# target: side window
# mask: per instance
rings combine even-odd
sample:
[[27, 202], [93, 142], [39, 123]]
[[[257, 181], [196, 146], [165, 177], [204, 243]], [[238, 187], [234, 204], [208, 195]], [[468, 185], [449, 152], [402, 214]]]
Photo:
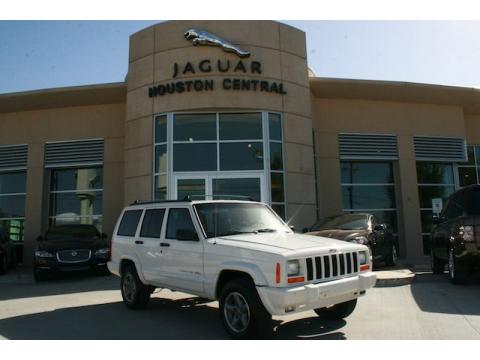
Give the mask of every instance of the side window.
[[117, 235], [124, 236], [133, 236], [135, 235], [139, 220], [142, 214], [143, 210], [129, 210], [125, 211], [117, 232]]
[[199, 239], [192, 221], [189, 210], [185, 208], [179, 209], [170, 209], [169, 212], [167, 225], [166, 238], [170, 239], [174, 239], [182, 241], [196, 241]]
[[159, 238], [160, 236], [162, 226], [165, 212], [165, 209], [151, 209], [146, 211], [143, 219], [140, 236], [143, 237], [155, 238]]

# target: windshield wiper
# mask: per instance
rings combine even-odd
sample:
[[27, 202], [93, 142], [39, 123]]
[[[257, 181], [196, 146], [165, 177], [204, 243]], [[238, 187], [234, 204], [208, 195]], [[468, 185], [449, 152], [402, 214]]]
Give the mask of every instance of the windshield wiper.
[[263, 228], [265, 229], [260, 229], [256, 230], [256, 232], [261, 233], [270, 233], [277, 232], [277, 230], [275, 229], [267, 228]]

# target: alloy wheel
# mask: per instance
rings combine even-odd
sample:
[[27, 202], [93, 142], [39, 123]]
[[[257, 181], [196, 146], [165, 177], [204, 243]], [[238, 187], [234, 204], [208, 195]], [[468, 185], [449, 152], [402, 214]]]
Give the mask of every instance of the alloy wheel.
[[243, 295], [238, 292], [232, 292], [228, 294], [225, 300], [224, 311], [224, 316], [227, 324], [233, 332], [239, 333], [243, 332], [247, 329], [250, 322], [250, 310], [248, 304]]
[[127, 272], [124, 276], [123, 285], [122, 289], [126, 300], [130, 303], [132, 303], [135, 299], [136, 289], [136, 285], [135, 280], [133, 276], [130, 272]]

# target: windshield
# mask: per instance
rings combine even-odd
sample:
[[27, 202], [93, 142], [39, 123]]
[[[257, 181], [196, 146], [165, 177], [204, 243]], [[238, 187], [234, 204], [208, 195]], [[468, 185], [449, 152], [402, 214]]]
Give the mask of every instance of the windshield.
[[368, 216], [364, 214], [346, 214], [342, 215], [333, 217], [329, 217], [319, 222], [312, 227], [311, 231], [332, 230], [336, 229], [343, 230], [363, 230], [368, 229]]
[[46, 240], [58, 240], [81, 239], [86, 239], [93, 238], [99, 235], [97, 229], [93, 226], [59, 226], [50, 228], [46, 235]]
[[244, 203], [207, 203], [195, 205], [200, 221], [207, 237], [208, 238], [231, 235], [247, 233], [278, 232], [289, 232], [290, 230], [268, 207], [262, 204]]

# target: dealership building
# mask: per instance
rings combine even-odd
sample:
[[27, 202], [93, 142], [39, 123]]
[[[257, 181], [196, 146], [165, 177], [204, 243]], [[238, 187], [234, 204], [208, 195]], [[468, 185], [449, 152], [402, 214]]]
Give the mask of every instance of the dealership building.
[[265, 202], [299, 231], [325, 217], [345, 212], [372, 212], [389, 224], [399, 238], [400, 256], [415, 260], [428, 254], [433, 202], [443, 199], [458, 188], [480, 181], [480, 93], [477, 89], [397, 82], [318, 78], [308, 69], [305, 33], [288, 25], [271, 21], [172, 21], [156, 24], [130, 36], [128, 73], [124, 82], [42, 90], [0, 95], [0, 226], [6, 229], [17, 244], [25, 264], [31, 264], [37, 237], [45, 232], [51, 224], [79, 223], [94, 224], [110, 237], [122, 208], [136, 200], [182, 199], [189, 194], [193, 199], [245, 196]]

